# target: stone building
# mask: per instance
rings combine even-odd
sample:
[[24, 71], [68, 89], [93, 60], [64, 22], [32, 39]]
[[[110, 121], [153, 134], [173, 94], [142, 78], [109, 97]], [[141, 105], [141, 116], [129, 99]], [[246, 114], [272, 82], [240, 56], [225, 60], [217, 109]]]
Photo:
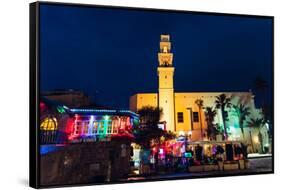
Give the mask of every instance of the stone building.
[[88, 106], [91, 102], [90, 98], [84, 92], [71, 89], [67, 90], [60, 90], [45, 92], [44, 92], [40, 95], [43, 96], [50, 100], [56, 101], [59, 102], [64, 105], [71, 108], [75, 108], [79, 107]]
[[[216, 105], [215, 103], [216, 97], [222, 94], [225, 94], [227, 98], [231, 98], [231, 105], [237, 105], [242, 104], [250, 108], [251, 118], [262, 118], [261, 110], [255, 107], [254, 96], [251, 91], [247, 92], [175, 92], [174, 87], [174, 80], [175, 68], [173, 65], [173, 54], [171, 51], [171, 41], [169, 35], [161, 35], [160, 47], [160, 51], [158, 54], [158, 61], [159, 63], [157, 71], [158, 75], [158, 93], [138, 93], [130, 97], [130, 110], [135, 112], [145, 106], [159, 107], [163, 109], [163, 115], [160, 122], [166, 122], [166, 129], [177, 133], [178, 134], [182, 134], [189, 135], [193, 141], [198, 141], [203, 140], [206, 135], [207, 124], [205, 119], [204, 108], [207, 107], [211, 107], [215, 109]], [[225, 109], [228, 113], [228, 120], [226, 123], [229, 136], [229, 140], [246, 140], [248, 144], [253, 144], [252, 141], [256, 141], [259, 131], [256, 129], [250, 129], [245, 126], [245, 136], [243, 139], [239, 124], [239, 118], [233, 109]], [[221, 111], [218, 108], [214, 123], [223, 127], [223, 123]], [[264, 138], [264, 144], [268, 144], [268, 136], [266, 127], [265, 125], [261, 131]], [[201, 108], [196, 104], [196, 100], [203, 100], [203, 107]], [[243, 124], [246, 125], [246, 120]]]
[[40, 102], [40, 183], [42, 186], [47, 185], [74, 184], [81, 183], [91, 183], [112, 182], [127, 178], [127, 176], [130, 172], [131, 144], [133, 138], [132, 129], [135, 123], [138, 122], [138, 115], [128, 110], [100, 109], [83, 109], [77, 108], [71, 109], [64, 105], [56, 101], [47, 99], [46, 97], [41, 97]]

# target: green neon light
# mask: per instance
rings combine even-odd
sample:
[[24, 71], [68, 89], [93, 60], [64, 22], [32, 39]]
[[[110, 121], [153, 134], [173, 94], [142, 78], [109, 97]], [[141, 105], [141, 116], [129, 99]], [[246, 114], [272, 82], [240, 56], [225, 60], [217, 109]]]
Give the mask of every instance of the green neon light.
[[58, 112], [61, 113], [65, 113], [65, 111], [63, 107], [58, 106], [57, 109]]
[[104, 123], [104, 129], [103, 134], [105, 135], [107, 132], [108, 124], [108, 120], [105, 120]]
[[107, 115], [105, 115], [104, 118], [107, 122], [109, 120], [109, 116]]

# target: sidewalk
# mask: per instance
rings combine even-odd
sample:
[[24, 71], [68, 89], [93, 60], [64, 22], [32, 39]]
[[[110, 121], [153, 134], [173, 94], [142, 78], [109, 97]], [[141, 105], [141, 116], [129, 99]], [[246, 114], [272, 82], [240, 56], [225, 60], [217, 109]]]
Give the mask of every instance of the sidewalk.
[[159, 175], [161, 174], [156, 175], [144, 176], [133, 176], [129, 177], [126, 181], [132, 181], [143, 180], [148, 179], [146, 180], [153, 179], [165, 179], [182, 178], [184, 179], [185, 178], [204, 177], [210, 177], [214, 176], [221, 177], [225, 176], [234, 175], [232, 176], [239, 175], [255, 174], [264, 173], [269, 173], [272, 171], [269, 169], [247, 169], [243, 170], [238, 170], [220, 171], [215, 171], [196, 173], [175, 173], [165, 174]]
[[126, 178], [125, 180], [132, 181], [138, 180], [153, 179], [162, 179], [183, 178], [188, 178], [212, 176], [219, 176], [240, 175], [252, 174], [267, 173], [271, 173], [272, 171], [272, 159], [271, 154], [261, 154], [263, 155], [256, 154], [252, 154], [250, 159], [250, 167], [249, 169], [237, 170], [217, 171], [213, 171], [193, 173], [185, 172], [175, 173], [177, 172], [163, 174], [145, 175], [146, 176], [140, 175], [130, 175], [127, 180]]

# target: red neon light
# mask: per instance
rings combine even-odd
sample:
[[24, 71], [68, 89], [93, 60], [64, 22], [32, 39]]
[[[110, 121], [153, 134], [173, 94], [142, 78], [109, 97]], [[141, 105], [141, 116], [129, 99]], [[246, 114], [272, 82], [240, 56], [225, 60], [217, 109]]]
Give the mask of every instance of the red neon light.
[[47, 108], [46, 104], [44, 102], [40, 102], [40, 111], [42, 112], [46, 110]]
[[69, 118], [66, 123], [65, 132], [68, 136], [68, 140], [69, 139], [71, 134], [73, 134], [74, 130], [74, 126], [75, 120], [74, 118]]

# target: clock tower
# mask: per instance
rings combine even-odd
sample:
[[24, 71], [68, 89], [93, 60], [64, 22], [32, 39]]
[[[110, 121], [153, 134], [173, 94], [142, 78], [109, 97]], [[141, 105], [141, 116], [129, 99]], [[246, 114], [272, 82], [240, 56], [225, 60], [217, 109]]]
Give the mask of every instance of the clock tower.
[[161, 121], [165, 121], [166, 123], [166, 129], [169, 131], [176, 131], [175, 126], [175, 118], [174, 97], [173, 77], [174, 75], [174, 68], [172, 64], [173, 60], [173, 53], [171, 53], [171, 47], [170, 36], [168, 35], [161, 35], [160, 47], [160, 51], [158, 54], [158, 63], [159, 61], [158, 70], [158, 74], [159, 82], [158, 86], [159, 90], [158, 97], [158, 106], [163, 109], [163, 114], [161, 118]]

